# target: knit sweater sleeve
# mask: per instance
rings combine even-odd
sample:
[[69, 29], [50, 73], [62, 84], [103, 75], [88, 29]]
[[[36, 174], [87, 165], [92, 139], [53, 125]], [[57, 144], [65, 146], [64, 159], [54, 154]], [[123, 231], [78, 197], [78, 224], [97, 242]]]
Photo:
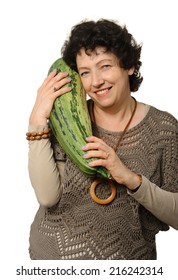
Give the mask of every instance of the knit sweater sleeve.
[[178, 230], [178, 192], [174, 193], [172, 192], [166, 191], [160, 188], [153, 183], [150, 182], [146, 177], [142, 176], [143, 181], [140, 187], [137, 192], [134, 193], [129, 191], [127, 192], [133, 197], [142, 205], [160, 220]]
[[[62, 195], [62, 185], [61, 183], [63, 179], [63, 173], [65, 163], [62, 161], [56, 163], [53, 154], [53, 150], [51, 146], [51, 143], [49, 139], [43, 139], [39, 141], [29, 141], [28, 167], [30, 180], [35, 192], [38, 201], [40, 205], [42, 205], [46, 207], [50, 207], [56, 204], [60, 199]], [[40, 131], [47, 127], [41, 126], [29, 126], [29, 131]]]

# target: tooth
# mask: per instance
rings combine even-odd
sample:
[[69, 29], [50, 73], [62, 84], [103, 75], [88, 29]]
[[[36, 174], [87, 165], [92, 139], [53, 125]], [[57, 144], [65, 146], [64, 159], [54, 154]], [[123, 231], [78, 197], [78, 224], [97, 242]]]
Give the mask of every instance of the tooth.
[[96, 93], [98, 94], [102, 94], [106, 92], [108, 90], [102, 90], [98, 92]]

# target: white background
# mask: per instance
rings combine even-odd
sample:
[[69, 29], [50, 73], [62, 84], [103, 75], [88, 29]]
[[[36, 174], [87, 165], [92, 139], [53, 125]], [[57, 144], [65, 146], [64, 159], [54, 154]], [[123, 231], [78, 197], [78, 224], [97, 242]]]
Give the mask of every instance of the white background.
[[[139, 100], [150, 104], [158, 108], [168, 111], [178, 118], [177, 99], [177, 80], [178, 48], [177, 37], [178, 19], [177, 15], [176, 0], [151, 0], [147, 1], [137, 0], [92, 0], [88, 1], [80, 0], [67, 1], [55, 0], [15, 0], [0, 1], [0, 94], [1, 108], [0, 112], [1, 122], [0, 150], [1, 172], [0, 235], [1, 248], [0, 253], [5, 260], [4, 264], [10, 262], [29, 263], [28, 246], [29, 228], [38, 207], [35, 196], [29, 181], [27, 165], [28, 144], [24, 137], [28, 126], [28, 118], [36, 96], [36, 92], [45, 77], [50, 66], [60, 55], [60, 49], [72, 26], [84, 19], [97, 19], [101, 18], [114, 19], [127, 26], [138, 42], [143, 44], [142, 57], [143, 66], [141, 68], [144, 80], [139, 92], [134, 95]], [[167, 266], [176, 263], [178, 244], [178, 232], [170, 228], [170, 232], [158, 233], [157, 241], [158, 260]]]

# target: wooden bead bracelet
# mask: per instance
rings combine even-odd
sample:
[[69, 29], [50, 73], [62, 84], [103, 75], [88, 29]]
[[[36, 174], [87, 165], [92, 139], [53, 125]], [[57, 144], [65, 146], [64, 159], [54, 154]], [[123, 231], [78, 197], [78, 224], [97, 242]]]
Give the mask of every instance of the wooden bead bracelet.
[[45, 129], [43, 131], [35, 132], [36, 131], [28, 132], [26, 134], [26, 139], [29, 140], [33, 141], [34, 140], [48, 139], [50, 137], [50, 133], [51, 129], [49, 128]]

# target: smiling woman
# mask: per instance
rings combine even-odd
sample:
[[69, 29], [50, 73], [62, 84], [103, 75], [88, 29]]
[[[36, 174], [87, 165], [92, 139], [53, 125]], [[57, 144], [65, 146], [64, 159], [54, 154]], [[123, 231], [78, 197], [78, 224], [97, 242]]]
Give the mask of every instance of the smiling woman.
[[[29, 140], [29, 168], [30, 178], [40, 205], [39, 209], [31, 226], [30, 237], [30, 259], [106, 259], [110, 260], [119, 259], [157, 259], [155, 237], [158, 232], [168, 230], [170, 225], [178, 230], [178, 176], [178, 121], [174, 116], [150, 105], [137, 101], [131, 94], [139, 89], [143, 79], [140, 73], [141, 60], [140, 60], [141, 48], [126, 28], [121, 26], [116, 22], [102, 19], [97, 21], [83, 21], [72, 28], [71, 35], [62, 48], [62, 55], [64, 60], [70, 68], [78, 72], [84, 89], [89, 98], [87, 102], [87, 109], [90, 115], [93, 135], [88, 135], [86, 143], [81, 149], [84, 153], [84, 159], [90, 159], [89, 166], [93, 168], [104, 167], [110, 174], [110, 181], [102, 181], [94, 190], [96, 197], [102, 200], [110, 195], [110, 183], [114, 184], [116, 191], [116, 198], [106, 205], [99, 203], [90, 196], [90, 187], [95, 179], [88, 176], [75, 165], [54, 137], [33, 141]], [[43, 130], [49, 127], [48, 120], [56, 98], [69, 93], [72, 88], [64, 87], [69, 81], [68, 73], [64, 72], [57, 74], [53, 70], [39, 88], [36, 100], [29, 121], [29, 132]]]
[[[113, 53], [106, 51], [106, 49], [101, 47], [96, 47], [93, 53], [88, 54], [88, 52], [86, 53], [82, 48], [76, 58], [77, 65], [79, 73], [84, 88], [89, 97], [97, 104], [96, 108], [104, 106], [108, 111], [110, 107], [110, 113], [118, 111], [118, 101], [127, 100], [130, 96], [130, 91], [129, 76], [133, 75], [134, 71], [134, 67], [127, 70], [121, 68], [119, 60]], [[115, 130], [118, 131], [118, 124]], [[97, 115], [101, 116], [100, 114]]]

